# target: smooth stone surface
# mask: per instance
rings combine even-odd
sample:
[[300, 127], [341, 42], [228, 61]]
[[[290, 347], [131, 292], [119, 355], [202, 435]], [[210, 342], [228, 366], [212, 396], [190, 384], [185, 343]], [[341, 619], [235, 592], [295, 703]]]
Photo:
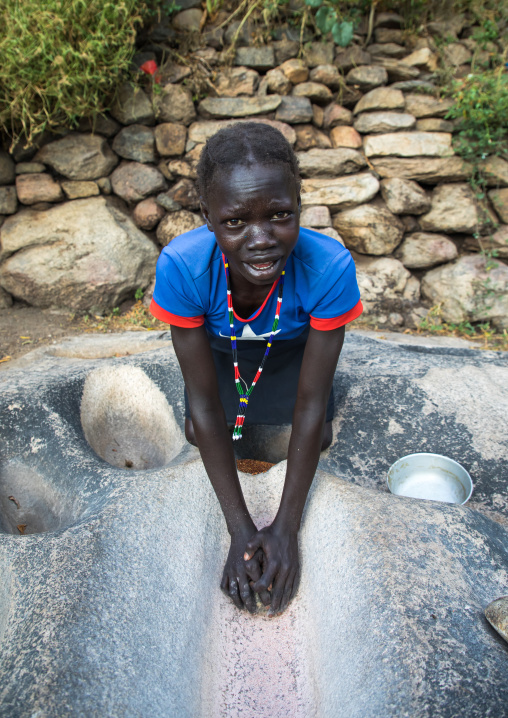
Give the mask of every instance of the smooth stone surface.
[[388, 76], [387, 72], [384, 68], [377, 65], [365, 65], [356, 67], [350, 70], [346, 76], [346, 83], [350, 85], [357, 85], [362, 91], [367, 91], [379, 86], [387, 84], [388, 80]]
[[354, 108], [354, 115], [361, 112], [385, 110], [396, 110], [405, 108], [405, 101], [403, 93], [399, 90], [395, 90], [389, 87], [378, 87], [366, 93]]
[[[232, 704], [246, 715], [301, 718], [312, 716], [467, 716], [502, 715], [508, 698], [505, 643], [482, 618], [485, 607], [506, 589], [507, 529], [468, 507], [453, 507], [394, 497], [377, 488], [391, 462], [413, 447], [416, 436], [476, 468], [480, 493], [500, 464], [499, 450], [507, 447], [498, 430], [503, 416], [498, 394], [507, 370], [498, 354], [400, 345], [349, 333], [334, 384], [341, 403], [334, 421], [337, 439], [323, 457], [310, 494], [300, 535], [302, 578], [297, 596], [284, 616], [271, 620], [240, 613], [217, 588], [229, 542], [220, 510], [196, 452], [179, 455], [170, 466], [143, 474], [112, 467], [97, 456], [84, 440], [79, 414], [83, 383], [99, 362], [51, 359], [30, 375], [13, 371], [3, 376], [1, 426], [11, 453], [23, 451], [22, 470], [37, 476], [26, 489], [9, 463], [9, 473], [33, 507], [37, 494], [48, 517], [50, 496], [61, 511], [53, 520], [59, 527], [34, 536], [0, 536], [0, 605], [2, 704], [8, 715], [24, 717], [43, 710], [49, 718], [64, 715], [114, 715], [121, 705], [124, 713], [193, 716], [227, 715]], [[181, 380], [173, 353], [163, 348], [148, 354], [100, 361], [112, 371], [122, 366], [139, 367], [165, 395], [182, 427]], [[255, 523], [268, 524], [275, 515], [285, 474], [284, 463], [264, 475], [240, 478]], [[146, 410], [142, 400], [129, 420], [134, 426]], [[335, 557], [331, 569], [322, 570], [328, 553]], [[1, 510], [15, 520], [15, 504]], [[209, 589], [196, 601], [204, 581]], [[342, 480], [375, 486], [370, 490]], [[415, 410], [407, 412], [408, 395]]]
[[147, 163], [154, 162], [156, 158], [155, 149], [154, 132], [150, 127], [134, 124], [122, 129], [114, 138], [112, 147], [116, 154], [126, 159], [142, 163]]
[[454, 125], [452, 122], [439, 118], [426, 118], [424, 119], [419, 119], [416, 124], [416, 130], [424, 132], [454, 132]]
[[445, 45], [443, 49], [444, 57], [448, 63], [457, 67], [471, 62], [472, 58], [472, 54], [462, 43], [450, 43]]
[[483, 172], [487, 175], [488, 185], [497, 187], [504, 187], [508, 186], [508, 162], [501, 157], [497, 156], [490, 156], [483, 161], [480, 165]]
[[399, 132], [368, 136], [364, 138], [364, 152], [368, 157], [383, 156], [411, 157], [420, 156], [431, 156], [445, 157], [454, 155], [451, 143], [452, 138], [451, 133]]
[[266, 71], [275, 67], [275, 57], [273, 48], [268, 45], [267, 46], [257, 47], [239, 47], [236, 52], [235, 61], [236, 65], [249, 67], [261, 71]]
[[389, 210], [395, 214], [406, 214], [417, 215], [422, 214], [429, 210], [431, 204], [430, 199], [425, 192], [416, 182], [395, 178], [388, 178], [381, 181], [381, 194]]
[[494, 629], [508, 642], [508, 595], [497, 599], [490, 603], [485, 610], [485, 616]]
[[295, 150], [303, 151], [315, 148], [326, 149], [332, 147], [332, 143], [327, 134], [319, 130], [312, 125], [297, 125], [294, 130], [296, 134], [297, 140]]
[[418, 94], [410, 94], [405, 95], [405, 103], [406, 111], [413, 115], [418, 119], [432, 117], [444, 117], [453, 105], [453, 101], [449, 98], [437, 99], [430, 95]]
[[279, 68], [290, 82], [295, 85], [302, 82], [306, 82], [309, 76], [309, 70], [307, 65], [300, 59], [292, 58], [282, 63]]
[[364, 308], [364, 321], [373, 325], [388, 326], [392, 325], [390, 318], [393, 313], [399, 314], [407, 303], [407, 288], [411, 278], [410, 272], [406, 269], [400, 261], [392, 257], [383, 257], [367, 256], [354, 253], [354, 257], [358, 283]]
[[339, 48], [334, 63], [345, 74], [350, 70], [358, 66], [363, 66], [370, 65], [372, 59], [369, 53], [365, 51], [357, 45], [353, 45], [345, 50]]
[[423, 47], [414, 51], [414, 52], [407, 56], [402, 60], [403, 64], [416, 67], [433, 73], [438, 67], [438, 56], [427, 47]]
[[293, 89], [291, 94], [295, 97], [308, 97], [313, 102], [321, 103], [323, 104], [329, 102], [333, 96], [331, 90], [326, 85], [316, 82], [303, 82], [298, 84]]
[[5, 186], [0, 188], [0, 215], [9, 215], [14, 214], [17, 210], [18, 205], [16, 187], [14, 186]]
[[323, 118], [323, 126], [326, 128], [332, 128], [339, 125], [351, 125], [353, 121], [353, 115], [350, 110], [336, 103], [331, 103], [325, 108]]
[[452, 261], [458, 257], [458, 253], [456, 245], [447, 237], [443, 235], [421, 232], [406, 235], [404, 239], [395, 252], [395, 257], [401, 261], [408, 269], [427, 269], [439, 264]]
[[44, 164], [40, 162], [20, 162], [16, 164], [15, 171], [16, 174], [24, 174], [41, 173], [45, 172], [46, 168]]
[[[237, 97], [241, 95], [245, 95], [250, 96], [254, 95], [259, 83], [259, 75], [255, 70], [241, 66], [239, 67], [226, 68], [217, 73], [214, 84], [220, 97]], [[239, 48], [239, 52], [249, 48]]]
[[61, 182], [61, 186], [68, 200], [70, 200], [100, 195], [99, 187], [96, 182], [90, 181], [67, 181], [65, 180]]
[[468, 233], [476, 231], [479, 222], [478, 211], [473, 191], [470, 185], [465, 183], [439, 185], [433, 191], [430, 211], [420, 217], [419, 223], [422, 230], [442, 232]]
[[331, 64], [320, 64], [312, 69], [310, 73], [310, 79], [311, 81], [323, 84], [329, 87], [330, 89], [335, 90], [339, 89], [343, 81], [341, 75], [340, 75], [336, 66]]
[[334, 50], [335, 46], [333, 42], [324, 42], [320, 41], [318, 42], [311, 42], [305, 45], [303, 49], [304, 53], [304, 59], [309, 68], [314, 68], [321, 65], [332, 65], [334, 58]]
[[297, 153], [301, 174], [304, 177], [312, 177], [327, 176], [334, 177], [346, 174], [355, 173], [367, 165], [364, 155], [356, 150], [348, 148], [339, 148], [337, 149], [312, 149], [307, 152]]
[[153, 125], [155, 121], [155, 117], [152, 104], [149, 99], [140, 87], [133, 87], [130, 82], [125, 82], [118, 88], [118, 92], [111, 108], [111, 113], [115, 119], [123, 125], [132, 125], [136, 124]]
[[331, 212], [352, 207], [370, 201], [377, 193], [379, 189], [379, 182], [371, 173], [366, 172], [335, 179], [304, 179], [302, 183], [302, 206], [323, 205], [328, 206]]
[[308, 97], [282, 96], [275, 115], [276, 121], [292, 124], [301, 124], [311, 122], [313, 118], [313, 114], [312, 105]]
[[155, 114], [158, 121], [177, 123], [188, 125], [192, 123], [196, 117], [196, 113], [190, 91], [180, 85], [168, 84], [162, 88], [161, 94], [154, 95], [154, 100]]
[[172, 24], [175, 30], [179, 32], [192, 32], [196, 33], [199, 32], [203, 16], [203, 12], [198, 8], [190, 8], [177, 13], [172, 20]]
[[380, 133], [390, 133], [397, 130], [406, 131], [414, 128], [416, 124], [415, 117], [407, 113], [402, 113], [382, 111], [376, 112], [361, 113], [354, 122], [354, 129], [363, 134]]
[[411, 158], [381, 157], [372, 159], [372, 164], [375, 170], [382, 177], [392, 177], [420, 181], [424, 183], [435, 184], [442, 182], [449, 182], [465, 180], [471, 177], [472, 167], [457, 156], [444, 158], [435, 158], [427, 157]]
[[508, 329], [508, 267], [500, 262], [491, 268], [489, 258], [482, 255], [463, 256], [454, 262], [429, 271], [423, 278], [421, 286], [422, 294], [434, 304], [440, 304], [443, 321], [458, 323], [465, 321], [489, 321], [500, 330]]
[[154, 129], [154, 136], [157, 152], [164, 157], [170, 157], [179, 156], [184, 154], [187, 136], [187, 129], [184, 125], [176, 123], [160, 123]]
[[493, 205], [495, 210], [502, 222], [508, 224], [508, 187], [503, 189], [497, 189], [489, 191], [488, 194], [489, 198]]
[[319, 206], [310, 205], [312, 206], [303, 206], [300, 217], [300, 222], [301, 226], [315, 228], [328, 227], [332, 225], [330, 212], [328, 207], [323, 205]]
[[16, 178], [16, 185], [14, 199], [16, 194], [21, 204], [30, 205], [42, 202], [57, 202], [64, 198], [61, 186], [51, 175], [44, 173], [38, 174], [18, 175]]
[[243, 98], [216, 98], [210, 97], [206, 98], [199, 103], [199, 111], [202, 116], [213, 118], [221, 118], [242, 117], [272, 112], [278, 108], [284, 98], [276, 95], [270, 95], [265, 97]]
[[163, 175], [157, 168], [134, 162], [129, 162], [121, 165], [115, 170], [111, 176], [111, 181], [113, 192], [127, 202], [136, 202], [141, 200], [151, 194], [154, 194], [166, 188], [166, 181]]
[[464, 243], [464, 249], [468, 251], [474, 251], [491, 252], [494, 258], [498, 257], [503, 259], [508, 258], [508, 225], [499, 225], [495, 231], [491, 230], [489, 234], [480, 238], [476, 236], [467, 237]]
[[330, 132], [330, 137], [332, 145], [335, 148], [346, 147], [356, 149], [362, 147], [362, 138], [358, 132], [353, 127], [343, 126], [336, 126]]
[[97, 197], [66, 202], [46, 211], [24, 210], [6, 221], [2, 228], [2, 262], [0, 266], [0, 283], [9, 293], [33, 306], [46, 307], [56, 306], [76, 310], [86, 310], [93, 306], [113, 308], [139, 288], [145, 287], [152, 278], [158, 253], [154, 245], [133, 223], [126, 213], [111, 201], [102, 197]]
[[14, 183], [16, 174], [14, 161], [8, 153], [0, 149], [0, 185], [11, 185]]
[[[391, 83], [398, 83], [402, 81], [409, 81], [414, 80], [420, 76], [420, 72], [416, 67], [412, 67], [406, 64], [402, 61], [386, 57], [377, 57], [376, 61], [379, 66], [384, 68], [388, 75], [388, 81]], [[401, 88], [393, 88], [397, 90]]]
[[134, 222], [140, 229], [151, 230], [155, 228], [159, 222], [165, 215], [165, 211], [163, 207], [159, 205], [153, 197], [150, 197], [138, 203], [134, 209], [132, 214], [132, 218]]
[[162, 246], [166, 246], [170, 241], [179, 235], [197, 228], [204, 224], [203, 218], [199, 215], [186, 210], [172, 212], [164, 217], [157, 227], [157, 240]]
[[289, 94], [292, 88], [292, 83], [287, 78], [285, 74], [279, 69], [275, 68], [270, 70], [266, 73], [267, 90], [271, 93], [281, 95], [285, 95]]
[[343, 238], [346, 246], [363, 254], [376, 255], [390, 254], [400, 243], [405, 229], [399, 219], [386, 208], [368, 205], [362, 205], [344, 211], [334, 216], [333, 221], [333, 226]]
[[36, 153], [35, 160], [49, 166], [60, 174], [69, 179], [76, 180], [93, 180], [109, 174], [118, 163], [118, 157], [111, 149], [106, 139], [98, 135], [72, 133], [59, 140], [47, 144]]

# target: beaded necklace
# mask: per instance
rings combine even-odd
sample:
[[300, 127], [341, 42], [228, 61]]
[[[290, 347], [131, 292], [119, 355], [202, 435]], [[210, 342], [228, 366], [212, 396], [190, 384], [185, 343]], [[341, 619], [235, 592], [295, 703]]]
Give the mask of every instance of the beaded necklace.
[[278, 281], [279, 282], [278, 293], [275, 316], [267, 346], [260, 365], [249, 389], [246, 383], [241, 377], [238, 364], [237, 345], [237, 341], [234, 329], [234, 316], [229, 273], [229, 266], [227, 258], [224, 256], [224, 262], [227, 284], [227, 299], [232, 351], [234, 367], [236, 388], [240, 397], [240, 402], [232, 437], [233, 441], [242, 439], [242, 430], [249, 398], [257, 382], [258, 382], [271, 347], [273, 338], [278, 326], [283, 295], [285, 267]]

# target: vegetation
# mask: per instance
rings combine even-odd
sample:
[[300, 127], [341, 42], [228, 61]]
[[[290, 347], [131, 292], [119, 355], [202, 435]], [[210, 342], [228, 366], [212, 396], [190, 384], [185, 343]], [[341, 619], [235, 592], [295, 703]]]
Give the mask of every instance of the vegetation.
[[36, 133], [48, 127], [72, 126], [78, 118], [104, 110], [119, 80], [127, 71], [134, 52], [137, 29], [155, 7], [139, 0], [4, 0], [0, 0], [0, 16], [5, 19], [0, 40], [0, 129], [13, 138], [23, 133], [28, 140]]

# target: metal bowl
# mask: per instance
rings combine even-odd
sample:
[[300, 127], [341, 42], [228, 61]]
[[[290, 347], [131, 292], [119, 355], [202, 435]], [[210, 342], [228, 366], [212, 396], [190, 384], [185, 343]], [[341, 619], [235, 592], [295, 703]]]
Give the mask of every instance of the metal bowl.
[[473, 489], [473, 483], [467, 471], [455, 461], [445, 456], [431, 453], [416, 453], [401, 458], [390, 467], [387, 477], [388, 488], [394, 494], [414, 498], [458, 504], [465, 504], [471, 496]]

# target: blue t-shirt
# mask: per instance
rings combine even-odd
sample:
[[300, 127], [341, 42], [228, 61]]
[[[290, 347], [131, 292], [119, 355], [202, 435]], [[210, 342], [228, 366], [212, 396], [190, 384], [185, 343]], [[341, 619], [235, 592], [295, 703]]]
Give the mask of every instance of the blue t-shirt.
[[[296, 338], [309, 324], [316, 329], [329, 330], [343, 325], [359, 316], [362, 311], [354, 264], [350, 252], [334, 239], [310, 229], [300, 229], [298, 241], [287, 260], [280, 320], [275, 339], [286, 340]], [[153, 315], [169, 324], [185, 327], [195, 327], [204, 324], [212, 336], [230, 337], [230, 330], [227, 309], [226, 278], [222, 254], [212, 233], [204, 226], [178, 236], [163, 249], [157, 263], [155, 288], [150, 309]], [[274, 318], [277, 299], [276, 281], [262, 306], [250, 318], [242, 319], [235, 314], [235, 333], [238, 339], [266, 339], [270, 334]]]

